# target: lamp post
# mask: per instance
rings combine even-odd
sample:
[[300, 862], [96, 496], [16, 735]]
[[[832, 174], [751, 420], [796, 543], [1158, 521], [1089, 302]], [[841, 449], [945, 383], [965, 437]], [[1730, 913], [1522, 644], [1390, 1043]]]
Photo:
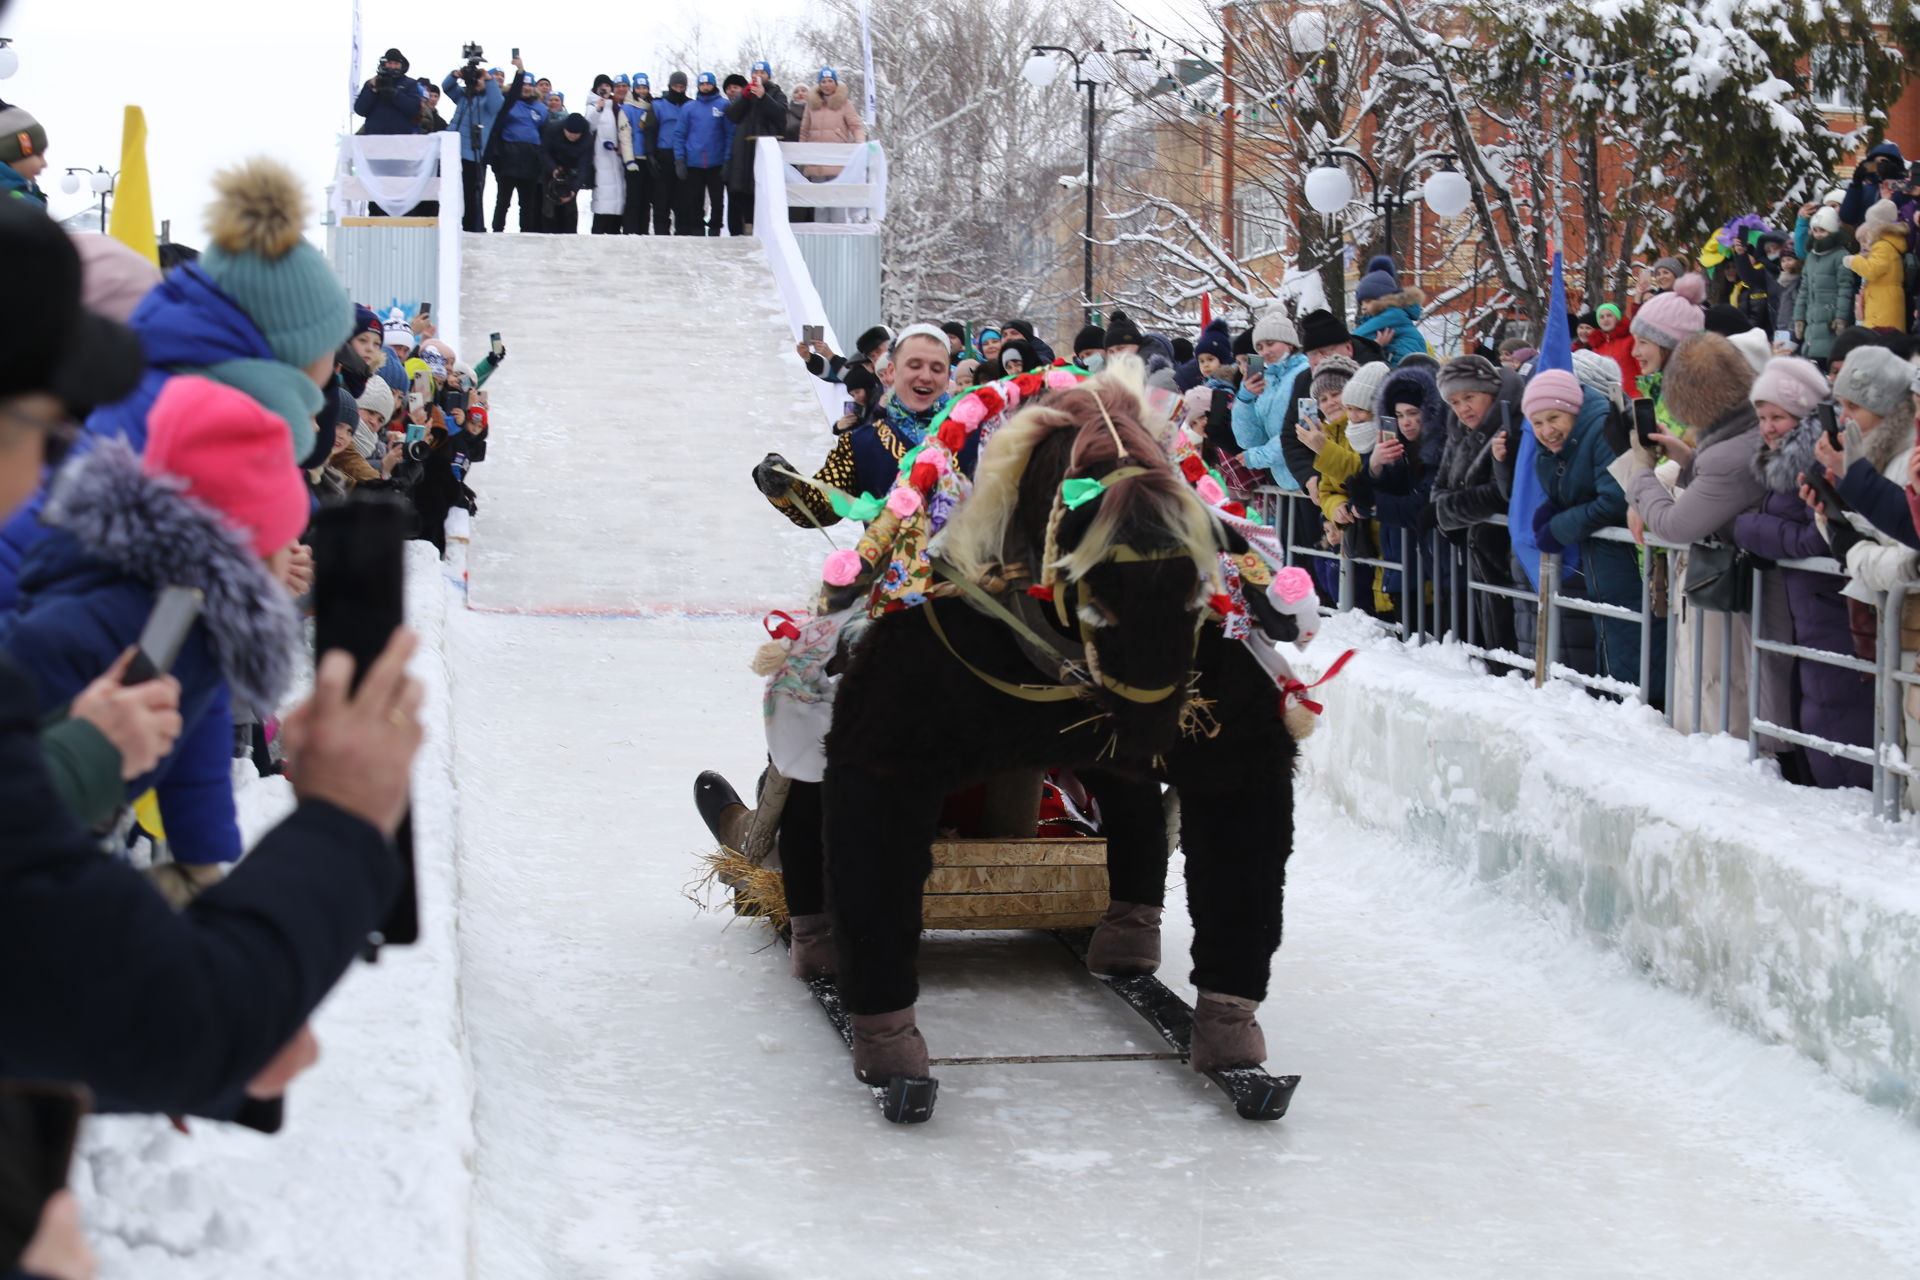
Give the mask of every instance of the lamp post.
[[18, 55], [9, 47], [13, 41], [9, 38], [0, 37], [0, 79], [9, 79], [17, 72], [19, 65]]
[[1093, 253], [1094, 238], [1094, 175], [1097, 152], [1096, 131], [1096, 101], [1099, 82], [1087, 76], [1087, 63], [1097, 56], [1106, 58], [1110, 62], [1124, 56], [1136, 61], [1145, 61], [1150, 55], [1146, 49], [1132, 48], [1110, 51], [1097, 49], [1085, 54], [1078, 54], [1064, 47], [1035, 45], [1023, 69], [1023, 77], [1037, 89], [1045, 89], [1056, 77], [1059, 71], [1051, 55], [1062, 54], [1072, 62], [1075, 74], [1075, 86], [1087, 89], [1088, 97], [1084, 182], [1085, 188], [1083, 246], [1083, 289], [1086, 317], [1090, 324], [1095, 309]]
[[81, 181], [79, 175], [87, 175], [87, 181], [91, 191], [100, 197], [100, 230], [103, 235], [107, 230], [107, 203], [116, 186], [117, 174], [102, 167], [90, 170], [82, 167], [68, 167], [61, 181], [62, 190], [70, 195], [79, 192]]
[[1340, 158], [1353, 160], [1366, 172], [1374, 188], [1370, 206], [1383, 215], [1385, 253], [1393, 255], [1393, 216], [1411, 203], [1406, 194], [1407, 179], [1425, 162], [1438, 162], [1441, 167], [1427, 177], [1422, 185], [1421, 200], [1436, 216], [1452, 218], [1464, 210], [1472, 196], [1468, 179], [1454, 168], [1456, 158], [1451, 152], [1433, 152], [1414, 157], [1396, 184], [1384, 185], [1372, 164], [1354, 150], [1336, 147], [1324, 150], [1316, 167], [1307, 174], [1302, 188], [1309, 204], [1325, 216], [1337, 213], [1354, 199], [1353, 182], [1335, 162]]

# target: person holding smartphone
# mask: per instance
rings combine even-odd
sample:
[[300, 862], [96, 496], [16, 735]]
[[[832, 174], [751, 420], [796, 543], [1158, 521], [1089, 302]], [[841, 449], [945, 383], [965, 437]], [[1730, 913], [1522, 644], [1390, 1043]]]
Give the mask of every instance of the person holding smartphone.
[[[402, 634], [350, 695], [351, 660], [327, 654], [317, 671], [314, 696], [285, 725], [296, 812], [261, 840], [238, 872], [179, 912], [129, 865], [103, 856], [55, 791], [39, 741], [44, 692], [4, 647], [0, 647], [0, 966], [15, 978], [0, 985], [0, 1076], [82, 1082], [103, 1109], [228, 1117], [250, 1094], [284, 1090], [290, 1072], [312, 1057], [301, 1027], [386, 913], [400, 874], [388, 843], [406, 808], [409, 764], [418, 746], [420, 689], [404, 672], [415, 643]], [[0, 516], [10, 514], [37, 489], [47, 454], [71, 432], [62, 402], [141, 372], [138, 348], [115, 344], [79, 310], [79, 260], [69, 240], [42, 213], [0, 207], [0, 253], [10, 264], [11, 282], [37, 304], [0, 319]], [[126, 647], [100, 648], [102, 670]], [[276, 451], [284, 470], [287, 443], [282, 423]]]

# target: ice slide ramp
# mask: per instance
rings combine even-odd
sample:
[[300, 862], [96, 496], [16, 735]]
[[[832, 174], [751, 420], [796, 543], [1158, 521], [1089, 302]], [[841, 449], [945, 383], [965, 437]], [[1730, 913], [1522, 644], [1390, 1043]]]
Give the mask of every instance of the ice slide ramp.
[[807, 374], [793, 353], [790, 327], [761, 245], [754, 239], [489, 235], [466, 237], [462, 291], [464, 352], [478, 354], [491, 330], [501, 332], [509, 356], [489, 388], [495, 426], [488, 459], [473, 475], [479, 506], [469, 558], [470, 605], [483, 611], [559, 615], [696, 612], [757, 612], [815, 578], [828, 541], [818, 532], [797, 530], [766, 510], [741, 520], [739, 500], [716, 501], [716, 490], [749, 487], [751, 466], [772, 449], [810, 471], [832, 442]]

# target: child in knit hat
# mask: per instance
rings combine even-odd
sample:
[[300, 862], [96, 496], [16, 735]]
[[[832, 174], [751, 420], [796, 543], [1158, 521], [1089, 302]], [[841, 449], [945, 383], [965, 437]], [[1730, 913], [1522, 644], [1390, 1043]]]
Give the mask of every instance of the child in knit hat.
[[43, 125], [21, 107], [0, 104], [0, 199], [17, 199], [33, 202], [44, 208], [48, 198], [35, 180], [46, 167], [47, 134]]
[[1630, 326], [1633, 338], [1632, 357], [1642, 370], [1636, 382], [1636, 397], [1656, 400], [1656, 417], [1666, 432], [1683, 440], [1687, 429], [1665, 410], [1661, 390], [1664, 368], [1676, 348], [1686, 338], [1704, 329], [1706, 317], [1703, 305], [1707, 289], [1705, 277], [1690, 272], [1676, 280], [1672, 289], [1649, 298], [1636, 312]]
[[1426, 300], [1424, 292], [1415, 286], [1361, 299], [1359, 305], [1364, 319], [1352, 329], [1353, 336], [1375, 340], [1383, 345], [1389, 366], [1397, 367], [1407, 355], [1430, 353], [1428, 345], [1417, 326]]
[[1846, 259], [1846, 266], [1862, 279], [1863, 310], [1862, 323], [1869, 328], [1887, 328], [1904, 332], [1907, 320], [1904, 257], [1909, 246], [1907, 227], [1900, 221], [1898, 209], [1891, 200], [1882, 199], [1868, 208], [1855, 238], [1862, 252]]
[[302, 635], [291, 595], [278, 579], [308, 518], [308, 495], [282, 419], [247, 394], [204, 378], [182, 375], [169, 380], [150, 411], [144, 457], [119, 438], [103, 439], [59, 472], [42, 516], [50, 529], [21, 566], [21, 599], [3, 625], [7, 651], [33, 675], [49, 705], [69, 699], [108, 668], [139, 636], [161, 588], [175, 584], [203, 592], [204, 608], [171, 670], [181, 685], [182, 732], [172, 752], [148, 775], [130, 781], [130, 796], [154, 787], [173, 855], [177, 890], [206, 884], [242, 853], [230, 777], [234, 697], [263, 709], [277, 706], [290, 681]]

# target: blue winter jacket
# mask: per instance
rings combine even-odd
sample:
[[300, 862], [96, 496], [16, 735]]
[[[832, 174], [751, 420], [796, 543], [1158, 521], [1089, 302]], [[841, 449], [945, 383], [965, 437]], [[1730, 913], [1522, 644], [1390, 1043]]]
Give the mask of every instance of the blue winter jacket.
[[1391, 328], [1395, 336], [1385, 350], [1388, 363], [1396, 368], [1407, 355], [1428, 353], [1428, 345], [1417, 324], [1422, 312], [1421, 304], [1411, 303], [1386, 307], [1376, 314], [1366, 318], [1351, 330], [1354, 336], [1371, 338], [1381, 330]]
[[[248, 359], [274, 360], [271, 349], [250, 318], [195, 265], [187, 264], [174, 270], [141, 302], [129, 322], [145, 347], [148, 368], [136, 390], [124, 400], [96, 410], [86, 421], [74, 450], [84, 452], [96, 438], [118, 435], [126, 439], [136, 452], [145, 450], [147, 415], [160, 392], [176, 372], [191, 371], [224, 361]], [[45, 495], [45, 487], [0, 528], [0, 611], [14, 606], [18, 578], [25, 555], [47, 530], [38, 522]]]
[[653, 154], [652, 145], [644, 125], [646, 110], [630, 102], [620, 106], [631, 132], [633, 153], [636, 159], [650, 159]]
[[[1881, 198], [1879, 184], [1850, 181], [1838, 213], [1839, 220], [1848, 227], [1859, 227], [1863, 222], [1867, 209]], [[1890, 156], [1904, 163], [1904, 158], [1896, 143], [1884, 142], [1871, 148], [1866, 159], [1882, 156]]]
[[522, 99], [506, 106], [498, 113], [495, 132], [500, 143], [530, 143], [537, 146], [541, 141], [541, 132], [550, 112], [542, 101]]
[[32, 202], [44, 207], [48, 204], [44, 191], [5, 162], [0, 162], [0, 199], [18, 199]]
[[675, 155], [690, 168], [710, 168], [724, 165], [729, 155], [736, 126], [727, 116], [728, 101], [723, 93], [694, 97], [681, 110], [682, 126], [675, 139]]
[[1543, 447], [1535, 450], [1535, 473], [1556, 512], [1547, 525], [1553, 537], [1565, 546], [1579, 546], [1591, 596], [1610, 603], [1638, 606], [1640, 581], [1635, 548], [1625, 543], [1590, 540], [1599, 528], [1626, 527], [1627, 505], [1625, 494], [1609, 468], [1617, 456], [1607, 441], [1605, 429], [1612, 409], [1606, 397], [1589, 387], [1583, 387], [1583, 398], [1571, 435], [1557, 454]]
[[376, 92], [374, 80], [364, 83], [355, 102], [354, 111], [367, 122], [360, 132], [366, 135], [413, 135], [425, 104], [424, 94], [419, 84], [403, 74], [389, 95]]
[[661, 158], [677, 155], [683, 130], [685, 114], [695, 106], [693, 100], [682, 95], [679, 103], [674, 103], [670, 93], [653, 98], [652, 106], [658, 122], [656, 134], [656, 155]]
[[504, 105], [504, 94], [501, 86], [490, 77], [483, 77], [481, 88], [477, 96], [468, 94], [464, 85], [455, 74], [449, 73], [442, 84], [442, 90], [457, 106], [449, 128], [459, 136], [462, 161], [479, 162], [483, 157], [487, 140], [496, 119]]
[[48, 710], [72, 699], [138, 639], [161, 586], [194, 586], [205, 592], [206, 606], [171, 671], [181, 685], [182, 735], [154, 771], [129, 783], [128, 795], [154, 788], [173, 855], [185, 863], [233, 862], [242, 852], [231, 779], [233, 733], [229, 684], [254, 706], [273, 707], [286, 689], [301, 628], [289, 594], [219, 517], [143, 471], [139, 457], [122, 441], [106, 441], [62, 469], [46, 509], [50, 528], [21, 566], [19, 601], [0, 621], [0, 645], [33, 679]]
[[1244, 388], [1236, 392], [1232, 412], [1232, 427], [1235, 439], [1243, 450], [1242, 461], [1247, 467], [1271, 471], [1276, 484], [1286, 490], [1301, 491], [1304, 486], [1292, 476], [1283, 453], [1281, 435], [1290, 408], [1289, 391], [1308, 363], [1305, 354], [1297, 352], [1278, 365], [1267, 367], [1264, 372], [1265, 389], [1257, 399], [1247, 394]]

